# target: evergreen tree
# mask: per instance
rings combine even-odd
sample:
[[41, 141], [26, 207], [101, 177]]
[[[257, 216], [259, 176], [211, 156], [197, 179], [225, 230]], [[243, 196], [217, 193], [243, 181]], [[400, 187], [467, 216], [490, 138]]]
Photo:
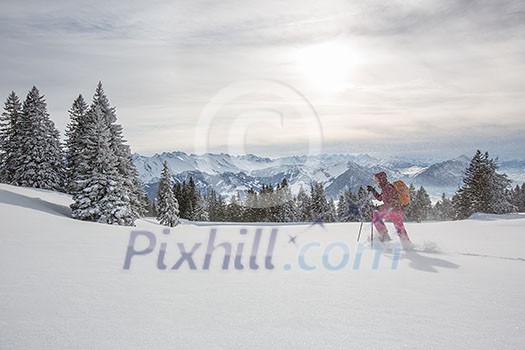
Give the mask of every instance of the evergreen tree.
[[238, 192], [237, 195], [230, 198], [230, 202], [227, 206], [226, 211], [226, 220], [229, 222], [242, 222], [243, 220], [243, 216], [244, 216], [242, 204], [240, 199], [240, 195]]
[[339, 198], [337, 205], [337, 220], [342, 222], [346, 222], [355, 221], [359, 220], [359, 205], [357, 197], [351, 190], [346, 190]]
[[455, 216], [455, 213], [452, 201], [446, 197], [445, 193], [443, 193], [441, 199], [435, 205], [433, 209], [433, 216], [435, 220], [444, 221], [453, 220]]
[[222, 195], [218, 195], [217, 200], [217, 209], [218, 217], [220, 218], [219, 221], [226, 221], [226, 209], [227, 205], [225, 199]]
[[177, 200], [172, 190], [171, 175], [166, 161], [164, 162], [156, 198], [156, 202], [157, 218], [160, 224], [171, 227], [175, 227], [180, 223], [179, 216], [179, 208]]
[[197, 189], [194, 179], [191, 175], [187, 185], [186, 192], [187, 199], [189, 202], [189, 206], [188, 219], [195, 221], [199, 221], [203, 220], [206, 216], [205, 210], [202, 206], [202, 202], [200, 193]]
[[412, 183], [409, 188], [410, 193], [411, 203], [404, 209], [404, 214], [406, 221], [412, 221], [421, 222], [431, 217], [432, 213], [432, 204], [429, 196], [427, 192], [422, 185], [419, 190], [416, 190]]
[[[184, 179], [182, 183], [176, 183], [173, 188], [173, 192], [174, 192], [179, 204], [180, 217], [193, 221], [206, 221], [210, 220], [210, 213], [207, 209], [213, 207], [213, 204], [210, 205], [209, 198], [204, 198], [199, 191], [193, 178], [191, 175], [187, 183]], [[218, 199], [215, 192], [215, 196], [214, 200]]]
[[306, 192], [302, 186], [301, 186], [298, 193], [296, 201], [297, 210], [298, 214], [297, 220], [301, 222], [306, 222], [312, 220], [312, 209], [311, 198]]
[[520, 212], [525, 212], [525, 184], [524, 182], [521, 186], [521, 193], [519, 193], [518, 198], [518, 203], [515, 205], [518, 207]]
[[197, 192], [198, 196], [197, 197], [197, 203], [194, 212], [193, 217], [195, 221], [209, 221], [209, 213], [207, 203], [204, 198], [200, 193], [201, 192]]
[[21, 155], [19, 152], [21, 147], [20, 132], [18, 128], [18, 124], [22, 114], [22, 104], [15, 92], [11, 92], [5, 103], [4, 111], [0, 117], [0, 182], [8, 183], [12, 183], [17, 166], [17, 159], [20, 159]]
[[335, 203], [332, 197], [328, 202], [328, 212], [326, 217], [326, 221], [329, 222], [336, 222], [337, 220], [337, 211]]
[[514, 206], [515, 206], [517, 211], [520, 212], [525, 212], [525, 183], [520, 187], [518, 184], [511, 193], [511, 201]]
[[99, 106], [94, 106], [88, 112], [89, 116], [84, 135], [86, 146], [80, 161], [82, 168], [74, 182], [73, 186], [78, 190], [73, 194], [72, 215], [75, 219], [111, 224], [126, 225], [133, 225], [134, 220], [129, 203], [129, 199], [123, 189], [123, 181], [116, 165], [118, 160], [111, 147], [111, 133]]
[[431, 213], [432, 207], [431, 199], [426, 191], [422, 185], [418, 191], [417, 190], [415, 201], [413, 201], [416, 208], [416, 215], [415, 219], [418, 223], [426, 220], [430, 217]]
[[463, 185], [458, 191], [456, 196], [453, 201], [456, 212], [456, 217], [459, 219], [463, 219], [467, 218], [475, 212], [475, 207], [474, 203], [479, 195], [483, 196], [484, 187], [481, 181], [483, 170], [483, 156], [480, 150], [477, 151], [466, 170]]
[[418, 214], [417, 201], [414, 200], [417, 198], [417, 191], [414, 185], [410, 184], [409, 188], [409, 192], [411, 200], [411, 203], [407, 206], [405, 207], [404, 212], [404, 216], [406, 221], [416, 221], [418, 217]]
[[153, 200], [149, 200], [151, 199], [146, 195], [144, 199], [145, 217], [157, 217], [156, 206]]
[[[514, 212], [518, 209], [511, 203], [510, 190], [511, 180], [509, 180], [506, 174], [501, 174], [497, 172], [499, 167], [496, 160], [489, 159], [488, 161], [489, 172], [490, 176], [489, 189], [490, 196], [488, 205], [486, 207], [487, 213], [502, 214]], [[488, 153], [486, 153], [486, 157], [488, 158]]]
[[477, 212], [499, 214], [511, 212], [516, 209], [510, 202], [507, 189], [510, 185], [510, 181], [505, 174], [501, 174], [497, 173], [497, 161], [490, 158], [487, 151], [484, 154], [478, 149], [466, 171], [463, 186], [459, 189], [453, 202], [456, 213], [456, 218], [460, 219], [464, 219]]
[[325, 195], [324, 186], [320, 183], [314, 182], [311, 186], [311, 205], [312, 219], [317, 220], [321, 219], [326, 221], [330, 215], [330, 207]]
[[23, 108], [22, 113], [16, 123], [18, 149], [15, 158], [13, 162], [16, 166], [11, 183], [15, 185], [54, 190], [59, 191], [64, 189], [65, 171], [64, 158], [59, 139], [59, 133], [47, 112], [47, 105], [44, 97], [35, 86], [29, 92], [23, 104]]
[[245, 207], [246, 207], [245, 213], [245, 217], [246, 221], [251, 222], [257, 222], [261, 221], [262, 212], [258, 202], [258, 193], [252, 188], [247, 191]]
[[138, 172], [133, 162], [130, 147], [125, 144], [122, 133], [123, 130], [121, 125], [117, 123], [116, 109], [111, 105], [105, 93], [101, 82], [99, 82], [96, 89], [93, 99], [92, 108], [99, 107], [101, 114], [109, 128], [111, 138], [110, 142], [111, 148], [117, 159], [117, 168], [122, 178], [122, 189], [127, 197], [130, 208], [130, 212], [134, 219], [144, 216], [143, 199], [145, 195], [138, 177]]
[[128, 146], [124, 146], [125, 150], [125, 160], [124, 162], [126, 171], [121, 173], [124, 177], [124, 184], [125, 188], [129, 190], [129, 202], [135, 219], [145, 216], [147, 206], [149, 201], [146, 193], [145, 193], [143, 184], [139, 178], [139, 173], [133, 161], [132, 156], [131, 150]]
[[225, 221], [225, 207], [224, 200], [221, 195], [217, 195], [216, 191], [212, 189], [206, 197], [209, 217], [209, 220], [213, 222], [218, 222]]
[[189, 219], [188, 210], [188, 201], [186, 197], [186, 184], [184, 180], [182, 183], [176, 182], [173, 188], [173, 191], [177, 200], [179, 204], [179, 207], [180, 217], [185, 219]]
[[279, 203], [280, 211], [280, 216], [279, 221], [284, 222], [292, 222], [296, 221], [297, 211], [291, 190], [288, 183], [287, 179], [283, 177], [283, 179], [278, 187], [277, 196], [277, 202]]
[[[149, 201], [146, 196], [138, 178], [138, 172], [133, 162], [130, 148], [126, 145], [122, 135], [122, 127], [116, 123], [117, 118], [115, 108], [111, 106], [99, 81], [91, 105], [86, 111], [83, 99], [80, 95], [75, 101], [70, 111], [71, 121], [68, 127], [68, 139], [66, 144], [68, 149], [68, 160], [70, 180], [69, 188], [75, 201], [72, 206], [74, 217], [79, 219], [131, 226], [137, 218], [144, 215]], [[99, 174], [93, 173], [96, 168], [104, 172]], [[98, 156], [103, 158], [99, 161], [93, 158]], [[94, 190], [93, 194], [86, 193]]]
[[337, 221], [342, 222], [346, 221], [350, 221], [347, 214], [348, 210], [348, 206], [346, 201], [344, 195], [340, 195], [337, 204]]
[[87, 118], [88, 106], [81, 94], [74, 101], [70, 110], [69, 111], [70, 121], [65, 130], [66, 140], [65, 144], [66, 148], [67, 191], [71, 194], [75, 193], [76, 189], [72, 187], [82, 170], [82, 166], [81, 162], [83, 153], [86, 147], [85, 137]]
[[453, 196], [452, 201], [455, 213], [455, 219], [460, 220], [465, 219], [469, 217], [474, 213], [471, 200], [469, 199], [470, 195], [469, 193], [464, 191], [460, 192], [459, 191]]
[[339, 199], [337, 207], [339, 221], [348, 222], [354, 222], [363, 220], [367, 221], [370, 220], [371, 213], [374, 209], [367, 191], [361, 186], [355, 195], [351, 190], [347, 190]]
[[371, 221], [372, 212], [376, 209], [375, 208], [370, 198], [370, 196], [368, 192], [364, 187], [360, 186], [360, 187], [357, 194], [357, 200], [360, 206], [360, 216], [359, 220], [367, 221]]
[[276, 221], [275, 212], [274, 208], [275, 204], [273, 196], [274, 191], [273, 186], [269, 185], [263, 185], [259, 193], [258, 200], [258, 204], [260, 209], [259, 213], [260, 215], [258, 219], [262, 222], [269, 222]]

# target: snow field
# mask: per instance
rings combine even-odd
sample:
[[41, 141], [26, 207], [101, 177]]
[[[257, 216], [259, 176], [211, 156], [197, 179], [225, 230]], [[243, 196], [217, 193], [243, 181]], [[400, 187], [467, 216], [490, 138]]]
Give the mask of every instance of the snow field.
[[[152, 219], [140, 220], [135, 228], [112, 226], [78, 221], [68, 218], [70, 197], [58, 193], [0, 185], [0, 281], [0, 349], [149, 349], [173, 347], [184, 349], [463, 349], [520, 349], [525, 342], [523, 292], [525, 285], [523, 242], [525, 215], [517, 214], [500, 217], [483, 215], [459, 222], [407, 224], [407, 229], [416, 247], [416, 251], [401, 251], [397, 269], [390, 268], [396, 251], [382, 254], [378, 269], [372, 268], [376, 250], [364, 248], [360, 269], [353, 270], [359, 222], [320, 225], [234, 224], [183, 223], [166, 234]], [[180, 257], [179, 242], [188, 250], [199, 242], [203, 245], [195, 251], [194, 262], [202, 266], [211, 229], [217, 229], [216, 243], [230, 242], [233, 249], [244, 243], [243, 264], [247, 267], [256, 229], [262, 230], [258, 256], [259, 270], [221, 270], [224, 248], [215, 248], [209, 270], [190, 270], [186, 261], [179, 270], [169, 270]], [[132, 231], [146, 231], [155, 235], [156, 243], [152, 253], [133, 257], [129, 271], [122, 268]], [[321, 251], [335, 241], [347, 244], [350, 254], [348, 265], [338, 272], [323, 268]], [[318, 242], [321, 247], [310, 249], [304, 259], [308, 265], [317, 264], [317, 269], [309, 272], [297, 267], [298, 252], [309, 242]], [[278, 231], [272, 258], [275, 270], [264, 269], [264, 259], [272, 229]], [[343, 257], [341, 248], [333, 248], [328, 259], [335, 266]], [[158, 256], [164, 241], [166, 270], [157, 268]], [[371, 226], [365, 223], [361, 240], [366, 241]], [[136, 250], [146, 249], [148, 241], [142, 236]], [[293, 265], [289, 272], [283, 267], [287, 264]], [[294, 235], [297, 243], [289, 242]]]

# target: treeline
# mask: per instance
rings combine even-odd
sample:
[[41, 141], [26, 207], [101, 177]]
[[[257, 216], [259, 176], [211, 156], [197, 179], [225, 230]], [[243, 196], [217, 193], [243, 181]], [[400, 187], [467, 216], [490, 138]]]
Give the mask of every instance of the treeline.
[[[203, 194], [199, 191], [192, 177], [188, 181], [172, 184], [167, 164], [165, 162], [160, 182], [157, 198], [173, 197], [172, 203], [176, 203], [176, 213], [172, 209], [171, 214], [172, 219], [167, 222], [178, 223], [178, 217], [192, 221], [235, 222], [311, 222], [315, 221], [332, 222], [347, 222], [370, 221], [372, 211], [377, 209], [365, 188], [361, 187], [355, 192], [348, 190], [340, 196], [337, 202], [332, 199], [327, 198], [323, 184], [313, 182], [307, 191], [301, 186], [297, 195], [293, 195], [286, 177], [275, 186], [269, 184], [263, 185], [260, 190], [250, 189], [244, 194], [238, 193], [227, 200], [213, 189]], [[406, 220], [419, 222], [427, 220], [452, 220], [456, 217], [452, 201], [443, 194], [442, 198], [434, 206], [424, 186], [417, 189], [411, 184], [410, 190], [412, 201], [404, 210]], [[159, 220], [170, 212], [169, 207], [162, 205], [162, 201], [156, 200], [155, 205]]]
[[8, 184], [67, 192], [73, 196], [72, 215], [75, 219], [121, 225], [133, 225], [136, 219], [144, 215], [149, 205], [148, 200], [138, 179], [138, 173], [132, 161], [132, 155], [129, 146], [125, 144], [121, 125], [117, 123], [116, 109], [111, 106], [100, 82], [98, 83], [91, 104], [87, 104], [81, 94], [75, 99], [69, 112], [70, 122], [67, 126], [65, 143], [61, 144], [59, 133], [49, 115], [45, 98], [35, 86], [31, 89], [22, 103], [14, 91], [7, 98], [0, 121], [0, 181]]
[[[213, 190], [201, 194], [191, 176], [188, 181], [160, 187], [158, 197], [166, 196], [161, 192], [169, 190], [177, 204], [178, 212], [181, 218], [196, 221], [231, 222], [309, 222], [321, 220], [325, 222], [338, 222], [369, 221], [373, 210], [377, 208], [366, 190], [362, 187], [355, 192], [347, 190], [336, 202], [326, 197], [323, 184], [312, 182], [308, 192], [301, 186], [297, 195], [293, 195], [286, 177], [278, 185], [266, 184], [260, 190], [250, 189], [243, 195], [239, 192], [228, 200]], [[501, 214], [525, 210], [525, 184], [509, 189], [510, 182], [504, 174], [497, 173], [497, 162], [489, 157], [488, 153], [483, 154], [478, 150], [465, 174], [464, 184], [450, 200], [444, 194], [433, 206], [429, 195], [423, 185], [418, 189], [410, 185], [411, 203], [403, 209], [405, 221], [418, 222], [430, 220], [442, 221], [464, 219], [476, 212]], [[163, 178], [165, 183], [171, 181], [167, 165], [164, 164]], [[157, 210], [167, 211], [157, 203]]]

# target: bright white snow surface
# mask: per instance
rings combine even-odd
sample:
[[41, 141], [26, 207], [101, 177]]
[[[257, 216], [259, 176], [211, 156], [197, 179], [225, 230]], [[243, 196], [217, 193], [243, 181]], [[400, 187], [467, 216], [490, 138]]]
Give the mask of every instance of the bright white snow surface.
[[[525, 345], [525, 214], [502, 216], [479, 215], [462, 222], [407, 224], [407, 228], [416, 247], [415, 251], [374, 250], [367, 241], [370, 224], [363, 225], [362, 241], [366, 244], [360, 260], [356, 258], [359, 223], [316, 225], [199, 224], [185, 223], [165, 233], [152, 219], [137, 221], [137, 227], [117, 227], [76, 221], [68, 217], [70, 197], [53, 192], [0, 185], [0, 349], [364, 349], [523, 349]], [[202, 271], [207, 242], [214, 227], [218, 231], [215, 243], [229, 242], [235, 254], [239, 243], [244, 243], [243, 271], [234, 270], [233, 257], [228, 271], [221, 271], [225, 248], [219, 246], [213, 253], [209, 270]], [[138, 230], [150, 232], [156, 241], [150, 254], [132, 256], [129, 270], [122, 269], [131, 233]], [[199, 242], [192, 257], [198, 271], [191, 271], [186, 260], [178, 270], [170, 270], [181, 256], [179, 246], [189, 252]], [[265, 270], [264, 257], [273, 228], [278, 233], [272, 260], [275, 270]], [[261, 229], [261, 241], [256, 260], [260, 267], [258, 271], [250, 270], [249, 255], [257, 229]], [[139, 252], [147, 248], [149, 240], [142, 232], [132, 248]], [[300, 270], [298, 254], [305, 247], [304, 265], [318, 267], [313, 271]], [[165, 271], [157, 267], [159, 251], [165, 249]], [[374, 270], [374, 257], [380, 255], [376, 266]], [[354, 268], [356, 260], [361, 262], [359, 269]], [[330, 272], [330, 266], [342, 269]], [[320, 257], [327, 250], [327, 260]], [[289, 242], [295, 235], [296, 245]], [[349, 253], [345, 263], [344, 251]]]

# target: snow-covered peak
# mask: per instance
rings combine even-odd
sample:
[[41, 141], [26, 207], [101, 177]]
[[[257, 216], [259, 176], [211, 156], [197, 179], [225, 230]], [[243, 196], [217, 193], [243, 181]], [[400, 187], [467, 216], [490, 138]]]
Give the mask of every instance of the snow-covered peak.
[[[167, 162], [171, 172], [178, 179], [186, 179], [190, 176], [198, 177], [204, 185], [211, 186], [221, 193], [231, 193], [248, 188], [257, 188], [263, 184], [276, 184], [286, 177], [292, 189], [297, 190], [302, 186], [307, 189], [313, 181], [323, 183], [329, 190], [330, 195], [337, 196], [346, 188], [356, 190], [359, 186], [369, 184], [372, 174], [381, 171], [386, 171], [390, 179], [400, 179], [418, 186], [432, 187], [430, 195], [440, 196], [444, 192], [450, 195], [461, 184], [465, 170], [471, 159], [463, 155], [453, 159], [429, 164], [422, 161], [399, 158], [377, 159], [367, 154], [326, 154], [309, 156], [303, 155], [274, 158], [261, 157], [253, 154], [237, 155], [207, 153], [199, 155], [176, 151], [163, 153], [148, 157], [135, 154], [133, 158], [139, 172], [141, 180], [146, 184], [153, 184], [158, 181], [163, 162]], [[512, 180], [525, 179], [525, 167], [521, 161], [502, 163]]]

